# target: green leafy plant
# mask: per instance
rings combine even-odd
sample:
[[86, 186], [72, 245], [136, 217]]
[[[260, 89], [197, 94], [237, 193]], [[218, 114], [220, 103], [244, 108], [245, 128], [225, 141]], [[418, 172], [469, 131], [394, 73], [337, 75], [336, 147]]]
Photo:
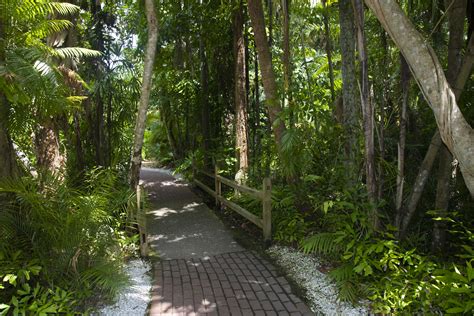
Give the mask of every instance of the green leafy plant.
[[0, 298], [4, 303], [0, 304], [0, 315], [5, 315], [9, 314], [16, 315], [45, 315], [53, 313], [62, 313], [71, 314], [75, 312], [74, 309], [77, 302], [73, 297], [73, 293], [64, 290], [55, 286], [51, 287], [43, 286], [39, 281], [42, 268], [36, 258], [26, 262], [23, 254], [20, 250], [10, 254], [11, 255], [0, 252]]
[[[3, 182], [0, 186], [0, 192], [14, 198], [4, 199], [1, 206], [0, 219], [0, 229], [3, 233], [0, 237], [0, 252], [7, 254], [20, 250], [24, 260], [34, 262], [40, 266], [42, 272], [38, 280], [40, 287], [35, 293], [36, 283], [28, 284], [32, 290], [28, 294], [30, 299], [54, 299], [57, 295], [64, 296], [61, 291], [56, 292], [57, 288], [74, 293], [73, 298], [84, 303], [94, 292], [97, 297], [113, 297], [121, 287], [127, 284], [127, 278], [122, 274], [123, 256], [121, 240], [133, 235], [133, 220], [130, 216], [135, 206], [135, 197], [125, 185], [120, 187], [116, 172], [108, 170], [98, 169], [91, 172], [83, 188], [72, 188], [59, 178], [43, 175], [37, 179], [25, 178], [14, 181]], [[22, 265], [18, 265], [14, 276], [9, 276], [7, 280], [23, 277]], [[15, 294], [7, 291], [13, 298]]]

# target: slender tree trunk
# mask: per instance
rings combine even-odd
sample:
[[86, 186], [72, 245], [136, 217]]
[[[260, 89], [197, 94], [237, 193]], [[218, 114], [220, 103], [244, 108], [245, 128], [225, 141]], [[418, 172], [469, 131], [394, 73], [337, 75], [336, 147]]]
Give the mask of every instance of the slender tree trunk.
[[[382, 199], [383, 195], [384, 185], [384, 170], [383, 163], [385, 159], [385, 108], [387, 104], [388, 97], [389, 91], [389, 81], [384, 74], [382, 82], [382, 97], [380, 101], [380, 112], [379, 110], [380, 117], [378, 137], [379, 151], [378, 178], [378, 200]], [[386, 33], [383, 29], [380, 36], [381, 40], [381, 44], [383, 51], [383, 57], [380, 71], [382, 74], [388, 65], [389, 60], [388, 51], [388, 45], [386, 35]]]
[[404, 183], [405, 148], [406, 140], [407, 118], [407, 111], [409, 99], [410, 76], [410, 72], [409, 67], [404, 58], [402, 54], [400, 54], [400, 66], [401, 72], [400, 76], [401, 80], [402, 96], [402, 102], [399, 117], [400, 127], [398, 147], [398, 154], [397, 177], [397, 186], [395, 203], [396, 209], [396, 222], [400, 221], [402, 210]]
[[[432, 138], [431, 142], [422, 164], [414, 184], [412, 192], [408, 201], [405, 214], [403, 220], [399, 226], [399, 237], [403, 238], [406, 234], [409, 224], [415, 212], [423, 190], [426, 184], [430, 171], [439, 149], [442, 144], [441, 138], [439, 134], [439, 130], [437, 130]], [[456, 99], [459, 99], [466, 83], [474, 63], [474, 37], [471, 37], [469, 41], [467, 49], [463, 59], [462, 64], [453, 87], [454, 94]]]
[[330, 82], [331, 100], [333, 104], [336, 98], [335, 94], [334, 81], [334, 75], [332, 57], [332, 45], [330, 28], [329, 17], [329, 9], [327, 6], [327, 0], [323, 0], [322, 3], [324, 7], [323, 16], [323, 20], [325, 33], [326, 43], [325, 47], [328, 63], [328, 71]]
[[[464, 39], [464, 27], [466, 15], [467, 0], [459, 0], [452, 2], [452, 0], [445, 0], [445, 8], [450, 8], [447, 13], [448, 17], [449, 34], [448, 51], [448, 67], [446, 73], [446, 78], [451, 86], [455, 85], [455, 81], [462, 63], [462, 50]], [[435, 209], [439, 211], [439, 216], [445, 217], [448, 209], [450, 194], [450, 182], [452, 171], [452, 164], [453, 157], [446, 146], [442, 146], [440, 153], [439, 167], [437, 183], [437, 191], [435, 203]], [[435, 221], [433, 230], [432, 251], [441, 253], [445, 245], [446, 237], [446, 226], [444, 221]]]
[[284, 90], [284, 103], [283, 107], [289, 109], [289, 124], [292, 128], [295, 123], [295, 112], [293, 106], [291, 88], [290, 90], [292, 73], [291, 64], [290, 39], [290, 0], [281, 0], [282, 11], [283, 17], [283, 54], [282, 58], [283, 68]]
[[201, 121], [201, 130], [203, 138], [202, 146], [204, 153], [205, 161], [205, 165], [210, 168], [211, 162], [209, 155], [210, 145], [210, 124], [209, 83], [209, 71], [207, 59], [204, 42], [204, 36], [205, 35], [201, 34], [199, 40], [199, 47], [200, 65], [201, 69], [200, 74], [200, 81], [201, 85], [200, 90]]
[[405, 237], [409, 224], [412, 218], [415, 213], [416, 207], [421, 196], [423, 190], [428, 178], [440, 147], [442, 143], [438, 130], [433, 136], [426, 154], [422, 163], [410, 196], [408, 200], [407, 209], [403, 218], [398, 218], [396, 224], [399, 229], [398, 232], [400, 240]]
[[130, 185], [133, 190], [139, 184], [139, 176], [142, 159], [142, 152], [144, 133], [146, 125], [146, 119], [151, 89], [153, 71], [153, 67], [155, 59], [158, 36], [158, 27], [156, 14], [154, 0], [145, 0], [145, 11], [147, 19], [148, 33], [147, 47], [146, 47], [143, 76], [140, 99], [134, 135], [134, 141], [131, 160], [130, 179]]
[[414, 77], [417, 81], [435, 116], [442, 140], [458, 160], [467, 187], [474, 198], [474, 151], [474, 131], [464, 117], [459, 108], [453, 91], [449, 85], [436, 55], [426, 41], [411, 23], [395, 0], [364, 0], [392, 38], [405, 57], [412, 70]]
[[259, 79], [259, 68], [256, 49], [255, 51], [254, 66], [255, 71], [254, 80], [254, 100], [255, 104], [254, 115], [255, 119], [254, 124], [254, 161], [260, 156], [261, 152], [261, 148], [260, 131], [259, 132], [260, 126], [260, 93], [259, 84], [260, 86]]
[[354, 16], [354, 11], [350, 0], [339, 0], [340, 35], [342, 84], [343, 108], [343, 123], [345, 138], [345, 162], [348, 186], [352, 186], [355, 182], [357, 175], [357, 163], [356, 161], [358, 125], [358, 100], [356, 94], [359, 90], [357, 86], [355, 66], [355, 39]]
[[[8, 101], [2, 90], [0, 90], [0, 157], [1, 161], [0, 166], [0, 180], [8, 178], [15, 178], [18, 174], [18, 170], [15, 158], [15, 152], [8, 128], [9, 120], [9, 112], [10, 106]], [[6, 22], [2, 19], [4, 18], [3, 14], [0, 14], [0, 65], [4, 65], [5, 61], [5, 30]]]
[[364, 11], [364, 6], [361, 0], [353, 0], [357, 33], [358, 53], [359, 51], [361, 85], [360, 89], [363, 118], [365, 153], [366, 182], [369, 200], [374, 205], [370, 215], [372, 223], [374, 229], [378, 229], [380, 225], [376, 207], [377, 201], [377, 184], [375, 172], [376, 165], [375, 163], [374, 126], [374, 109], [370, 97], [370, 93], [368, 71], [368, 58], [366, 48], [366, 41], [364, 29], [365, 24]]
[[[96, 165], [105, 166], [104, 159], [105, 140], [104, 117], [104, 96], [101, 92], [101, 89], [96, 89], [93, 100], [95, 104], [94, 137], [95, 153]], [[93, 22], [94, 39], [92, 42], [92, 48], [103, 53], [105, 50], [104, 41], [103, 19], [103, 15], [100, 0], [91, 0], [90, 5]], [[96, 82], [101, 81], [105, 72], [102, 57], [99, 57], [94, 60], [94, 74]]]
[[301, 35], [301, 46], [303, 57], [303, 66], [305, 70], [307, 87], [307, 93], [309, 94], [310, 106], [314, 106], [314, 97], [312, 89], [312, 80], [310, 72], [307, 63], [308, 65], [306, 58], [306, 49], [304, 37], [304, 33], [302, 30]]
[[242, 0], [240, 0], [238, 8], [235, 9], [233, 18], [234, 30], [233, 49], [234, 47], [234, 97], [236, 117], [236, 123], [235, 127], [236, 133], [236, 147], [238, 155], [238, 170], [235, 176], [237, 182], [242, 184], [246, 182], [249, 165], [248, 156], [248, 117], [247, 113], [246, 62], [244, 32], [244, 16]]
[[263, 84], [269, 116], [270, 122], [272, 126], [278, 151], [281, 152], [282, 137], [286, 130], [285, 122], [279, 119], [282, 109], [279, 100], [274, 70], [273, 69], [270, 48], [265, 31], [265, 26], [263, 10], [261, 0], [249, 0], [248, 5], [249, 13], [254, 32], [255, 40], [258, 53], [258, 60], [261, 68]]

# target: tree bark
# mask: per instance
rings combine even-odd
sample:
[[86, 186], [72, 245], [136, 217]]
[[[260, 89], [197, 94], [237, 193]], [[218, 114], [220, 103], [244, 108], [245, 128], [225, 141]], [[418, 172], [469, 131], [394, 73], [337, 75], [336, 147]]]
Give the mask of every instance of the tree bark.
[[236, 144], [238, 163], [238, 170], [235, 176], [235, 181], [243, 185], [246, 181], [249, 166], [248, 155], [248, 122], [247, 105], [246, 52], [244, 34], [244, 16], [242, 0], [239, 0], [239, 4], [234, 13], [233, 20], [234, 36], [233, 40], [234, 58], [234, 98], [236, 117], [236, 123], [235, 127], [236, 133]]
[[394, 41], [405, 57], [420, 88], [434, 113], [442, 140], [459, 161], [461, 171], [470, 193], [474, 197], [474, 150], [474, 131], [462, 114], [458, 106], [455, 95], [449, 85], [436, 55], [426, 41], [411, 23], [395, 0], [364, 0]]
[[[380, 118], [378, 133], [379, 156], [378, 171], [378, 200], [382, 199], [383, 195], [384, 187], [384, 169], [383, 165], [385, 158], [385, 108], [388, 103], [389, 95], [389, 81], [384, 74], [382, 82], [382, 89], [381, 87], [382, 94], [380, 102], [379, 118]], [[386, 32], [382, 29], [380, 36], [383, 53], [383, 57], [381, 66], [380, 70], [382, 74], [387, 67], [389, 67], [389, 58], [388, 45], [386, 36]]]
[[[105, 136], [104, 109], [104, 96], [101, 92], [101, 89], [95, 89], [93, 97], [93, 101], [95, 105], [95, 118], [93, 128], [96, 164], [100, 166], [106, 166], [104, 157], [106, 144]], [[103, 14], [101, 4], [99, 0], [90, 0], [90, 6], [93, 24], [93, 33], [92, 48], [103, 53], [105, 52], [105, 47]], [[102, 79], [103, 79], [105, 71], [105, 66], [102, 57], [98, 57], [94, 59], [94, 72], [95, 80], [99, 86]]]
[[199, 47], [200, 69], [200, 90], [201, 130], [203, 139], [202, 142], [202, 148], [204, 153], [205, 165], [209, 168], [211, 168], [211, 160], [209, 155], [210, 145], [210, 123], [209, 82], [209, 70], [206, 52], [205, 50], [203, 29], [201, 32], [199, 39]]
[[425, 185], [429, 176], [432, 167], [437, 155], [439, 149], [442, 143], [439, 135], [439, 131], [437, 131], [434, 136], [433, 136], [426, 154], [422, 163], [410, 196], [407, 206], [407, 210], [403, 218], [402, 217], [396, 218], [396, 225], [399, 230], [398, 231], [399, 238], [401, 239], [405, 237], [409, 224], [412, 218], [415, 213], [416, 207], [420, 198]]
[[[399, 119], [400, 129], [399, 133], [398, 152], [397, 177], [397, 185], [395, 207], [396, 205], [396, 217], [401, 219], [404, 185], [405, 148], [406, 140], [407, 118], [407, 111], [409, 99], [410, 76], [410, 72], [409, 67], [404, 58], [402, 54], [400, 54], [400, 74], [402, 93], [402, 102], [400, 110]], [[396, 220], [397, 222], [400, 220]]]
[[275, 75], [272, 65], [272, 61], [270, 48], [265, 31], [265, 26], [263, 10], [261, 0], [249, 0], [248, 5], [249, 13], [254, 32], [255, 39], [258, 55], [258, 61], [260, 65], [264, 90], [266, 99], [266, 104], [268, 109], [270, 121], [273, 131], [278, 151], [281, 152], [282, 137], [286, 130], [285, 122], [280, 117], [282, 110], [279, 100], [276, 82]]
[[336, 98], [335, 94], [334, 81], [334, 75], [332, 57], [332, 43], [331, 38], [329, 18], [329, 14], [327, 4], [327, 0], [323, 0], [322, 3], [324, 7], [323, 14], [323, 19], [326, 42], [325, 48], [328, 62], [328, 71], [330, 82], [331, 100], [334, 105], [334, 103]]
[[254, 133], [253, 145], [254, 149], [253, 154], [254, 161], [257, 161], [257, 157], [259, 157], [261, 152], [261, 137], [259, 129], [260, 127], [260, 93], [259, 84], [260, 86], [259, 79], [259, 68], [257, 54], [256, 50], [254, 50], [255, 54], [254, 55], [254, 73], [255, 71], [254, 80], [254, 121], [253, 130], [254, 128], [253, 135]]
[[134, 191], [139, 182], [139, 176], [142, 159], [142, 152], [144, 133], [146, 125], [146, 119], [150, 96], [154, 63], [155, 59], [158, 36], [158, 27], [156, 14], [154, 0], [145, 0], [145, 11], [147, 19], [148, 33], [147, 45], [145, 55], [144, 68], [141, 92], [135, 129], [134, 134], [134, 142], [132, 151], [130, 175], [130, 186]]
[[43, 172], [47, 171], [57, 175], [65, 169], [65, 158], [61, 153], [60, 148], [59, 129], [53, 118], [44, 118], [35, 131], [35, 146], [37, 161], [37, 168], [39, 172]]
[[366, 183], [369, 201], [372, 203], [372, 209], [370, 215], [373, 229], [378, 229], [380, 225], [376, 207], [377, 201], [377, 183], [375, 173], [376, 166], [375, 161], [374, 128], [374, 111], [370, 96], [368, 70], [368, 59], [366, 47], [366, 41], [364, 29], [365, 25], [364, 10], [364, 6], [362, 0], [353, 0], [353, 4], [355, 16], [357, 34], [357, 38], [360, 66], [360, 83], [361, 81], [360, 92], [361, 102], [363, 117], [364, 141], [366, 174]]
[[[442, 142], [438, 129], [432, 138], [431, 142], [420, 169], [414, 184], [412, 192], [408, 201], [405, 214], [402, 222], [395, 225], [399, 228], [399, 237], [402, 238], [405, 236], [409, 224], [415, 212], [423, 190], [426, 184], [432, 166]], [[453, 89], [456, 99], [459, 99], [469, 76], [468, 76], [474, 64], [474, 37], [471, 37], [469, 41], [467, 49], [463, 59], [462, 64], [455, 82]]]
[[295, 123], [295, 112], [293, 106], [291, 91], [291, 78], [292, 74], [291, 63], [290, 40], [290, 0], [281, 0], [282, 11], [283, 17], [283, 54], [282, 58], [283, 68], [284, 94], [284, 108], [287, 107], [289, 111], [289, 126], [293, 127]]
[[[466, 15], [467, 0], [459, 0], [452, 2], [454, 0], [445, 0], [445, 8], [449, 8], [448, 15], [449, 38], [448, 47], [448, 65], [446, 73], [446, 78], [451, 86], [453, 86], [462, 63], [462, 50], [464, 39], [464, 27]], [[439, 212], [439, 216], [445, 217], [448, 208], [450, 195], [450, 182], [452, 171], [452, 163], [453, 157], [446, 146], [442, 146], [440, 154], [435, 205], [435, 209]], [[441, 253], [445, 245], [446, 237], [446, 223], [443, 221], [435, 221], [433, 230], [432, 249], [435, 252]]]
[[[0, 180], [8, 178], [15, 178], [18, 174], [18, 170], [15, 158], [15, 153], [10, 135], [8, 130], [10, 105], [4, 93], [0, 89], [0, 157], [1, 161], [0, 166]], [[2, 14], [0, 14], [0, 65], [5, 64], [5, 30], [4, 28], [6, 25]]]
[[350, 0], [339, 0], [340, 35], [342, 84], [343, 108], [343, 123], [345, 138], [345, 161], [347, 177], [347, 182], [348, 186], [352, 186], [355, 182], [357, 175], [357, 164], [356, 162], [358, 122], [358, 105], [356, 93], [359, 90], [357, 86], [355, 66], [355, 39], [354, 16], [354, 11]]

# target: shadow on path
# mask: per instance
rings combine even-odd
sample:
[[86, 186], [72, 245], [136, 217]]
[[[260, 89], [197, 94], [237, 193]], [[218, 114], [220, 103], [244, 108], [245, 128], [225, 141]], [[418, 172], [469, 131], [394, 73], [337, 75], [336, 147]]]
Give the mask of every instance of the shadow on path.
[[161, 260], [156, 263], [150, 315], [306, 315], [313, 315], [300, 298], [292, 294], [290, 286], [286, 279], [278, 274], [273, 266], [253, 252], [245, 250], [234, 241], [230, 233], [211, 210], [191, 191], [186, 183], [172, 176], [169, 171], [161, 169], [142, 168], [141, 179], [148, 194], [150, 209], [147, 215], [147, 221], [150, 247], [158, 253]]

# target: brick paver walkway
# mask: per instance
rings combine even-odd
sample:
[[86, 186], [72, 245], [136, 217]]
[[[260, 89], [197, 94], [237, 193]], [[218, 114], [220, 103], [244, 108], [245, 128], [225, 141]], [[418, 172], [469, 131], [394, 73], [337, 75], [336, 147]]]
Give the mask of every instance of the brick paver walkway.
[[290, 286], [284, 277], [278, 276], [273, 266], [249, 251], [243, 251], [214, 256], [207, 259], [179, 259], [162, 261], [155, 271], [155, 278], [156, 284], [153, 289], [151, 315], [308, 315], [313, 315], [300, 299], [292, 294]]
[[235, 244], [230, 234], [215, 216], [187, 187], [162, 170], [144, 169], [141, 175], [149, 194], [150, 201], [155, 208], [149, 213], [148, 224], [152, 246], [160, 255], [162, 259], [154, 265], [154, 283], [150, 311], [149, 315], [177, 315], [181, 316], [196, 315], [313, 315], [305, 304], [293, 293], [287, 280], [278, 274], [273, 266], [254, 252], [246, 250]]

